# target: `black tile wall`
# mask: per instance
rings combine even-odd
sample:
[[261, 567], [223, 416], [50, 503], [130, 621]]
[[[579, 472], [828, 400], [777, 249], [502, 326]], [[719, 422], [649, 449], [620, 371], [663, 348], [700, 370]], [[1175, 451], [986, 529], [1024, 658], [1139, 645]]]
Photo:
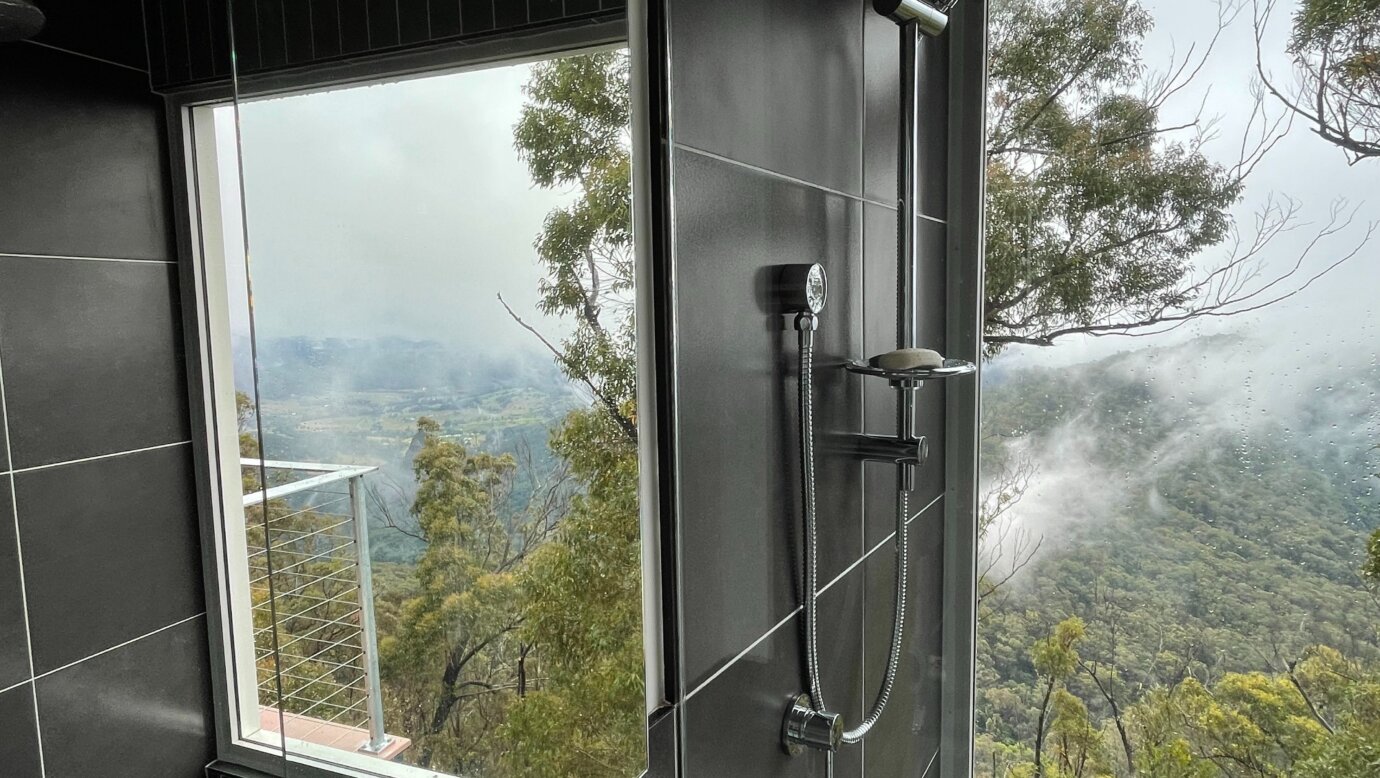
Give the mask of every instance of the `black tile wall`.
[[193, 503], [190, 446], [182, 445], [16, 474], [15, 490], [26, 585], [35, 593], [28, 606], [35, 671], [39, 674], [196, 614], [204, 609], [196, 515], [189, 509]]
[[142, 37], [137, 62], [142, 69], [146, 60], [154, 88], [163, 89], [225, 81], [230, 75], [229, 50], [216, 43], [230, 40], [226, 29], [233, 27], [240, 75], [256, 74], [372, 53], [503, 33], [511, 34], [594, 20], [619, 20], [626, 2], [590, 0], [234, 0], [227, 18], [226, 0], [144, 0], [144, 26], [149, 39], [147, 60], [143, 55]]
[[[838, 366], [861, 346], [857, 324], [861, 205], [845, 198], [685, 150], [675, 156], [677, 227], [679, 366], [678, 386], [683, 424], [681, 430], [683, 552], [686, 568], [722, 573], [686, 578], [684, 597], [698, 606], [686, 610], [685, 679], [692, 686], [788, 614], [798, 601], [792, 582], [799, 576], [795, 446], [797, 337], [789, 319], [767, 306], [767, 288], [774, 268], [784, 264], [819, 262], [829, 271], [832, 292], [816, 338], [817, 429], [821, 435], [857, 429], [860, 418], [859, 385]], [[824, 486], [819, 492], [821, 575], [826, 582], [861, 555], [860, 466], [844, 457], [821, 450], [818, 469]]]
[[32, 683], [26, 683], [0, 692], [0, 732], [5, 733], [0, 739], [0, 764], [3, 768], [6, 778], [39, 778], [43, 775], [40, 760]]
[[0, 351], [3, 355], [11, 455], [17, 469], [182, 441], [190, 438], [174, 265], [162, 263], [12, 258], [0, 258]]
[[102, 66], [66, 53], [33, 46], [5, 44], [0, 51], [0, 131], [7, 166], [0, 178], [0, 203], [22, 203], [24, 207], [0, 208], [0, 252], [153, 259], [171, 259], [173, 250], [166, 200], [167, 167], [162, 154], [162, 106], [149, 92], [145, 75], [122, 67]]
[[46, 776], [108, 776], [112, 778], [145, 778], [149, 776], [199, 776], [212, 757], [210, 681], [207, 662], [206, 625], [201, 617], [168, 628], [35, 681]]
[[9, 476], [0, 476], [0, 689], [8, 688], [31, 677], [20, 566], [20, 556], [12, 505]]
[[[162, 101], [149, 91], [148, 74], [128, 68], [129, 53], [100, 47], [140, 38], [139, 2], [83, 3], [52, 1], [43, 5], [60, 24], [45, 33], [47, 46], [0, 44], [0, 133], [8, 164], [0, 186], [0, 429], [8, 428], [13, 462], [0, 461], [0, 754], [0, 773], [7, 777], [198, 775], [211, 754], [208, 666], [190, 451]], [[208, 21], [225, 0], [210, 0], [190, 13], [157, 14], [159, 23], [208, 33], [174, 47], [150, 48], [153, 59], [188, 69], [210, 50], [229, 51]], [[86, 15], [65, 13], [80, 5]]]
[[[821, 598], [821, 665], [827, 703], [855, 727], [873, 700], [885, 669], [893, 619], [897, 472], [893, 465], [860, 463], [830, 450], [830, 436], [849, 433], [896, 434], [897, 393], [886, 384], [842, 373], [841, 362], [896, 348], [896, 177], [900, 32], [866, 3], [786, 0], [666, 0], [670, 44], [678, 435], [679, 573], [685, 699], [679, 706], [684, 776], [824, 776], [831, 767], [818, 752], [791, 758], [780, 749], [780, 727], [788, 698], [806, 688], [799, 609], [802, 548], [797, 434], [796, 332], [764, 302], [773, 265], [818, 262], [827, 267], [831, 294], [817, 336], [816, 393], [822, 582], [834, 582]], [[864, 746], [846, 746], [834, 757], [833, 776], [921, 776], [937, 749], [944, 477], [944, 387], [933, 381], [921, 390], [919, 431], [932, 445], [909, 505], [911, 565], [906, 647], [893, 700]], [[920, 55], [921, 211], [919, 287], [922, 345], [944, 350], [946, 274], [947, 43], [926, 39]]]
[[[910, 585], [905, 627], [906, 639], [892, 696], [903, 704], [889, 708], [865, 743], [864, 756], [868, 778], [914, 778], [937, 775], [930, 763], [939, 747], [939, 724], [941, 669], [943, 500], [934, 504], [910, 523]], [[894, 610], [891, 598], [894, 589], [896, 562], [894, 541], [870, 556], [865, 563], [868, 596], [866, 618], [866, 665], [869, 675], [876, 678], [887, 662]]]
[[671, 51], [673, 55], [672, 116], [678, 142], [851, 194], [861, 193], [862, 79], [861, 4], [831, 0], [673, 0], [670, 4]]
[[[801, 648], [802, 618], [798, 615], [774, 631], [709, 684], [682, 703], [685, 776], [722, 776], [726, 778], [794, 777], [853, 778], [862, 774], [862, 751], [849, 747], [836, 755], [832, 773], [823, 752], [810, 751], [792, 758], [781, 747], [781, 725], [789, 702], [806, 686]], [[862, 648], [862, 575], [849, 577], [820, 596], [820, 651], [823, 692], [830, 709], [843, 713], [852, 727], [862, 716], [861, 667], [857, 659]]]

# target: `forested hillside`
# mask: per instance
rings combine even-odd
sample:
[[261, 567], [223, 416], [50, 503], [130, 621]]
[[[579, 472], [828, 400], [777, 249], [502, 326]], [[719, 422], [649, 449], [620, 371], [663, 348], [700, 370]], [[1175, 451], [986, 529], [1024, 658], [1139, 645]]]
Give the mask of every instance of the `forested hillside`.
[[[984, 395], [989, 567], [981, 610], [978, 721], [983, 736], [982, 774], [1019, 775], [1033, 768], [1036, 739], [1053, 739], [1061, 698], [1066, 729], [1074, 699], [1086, 707], [1088, 747], [1080, 766], [1058, 774], [1046, 764], [1045, 775], [1127, 775], [1135, 757], [1107, 755], [1137, 750], [1129, 709], [1192, 678], [1205, 688], [1245, 673], [1284, 673], [1325, 646], [1364, 667], [1380, 658], [1376, 630], [1380, 608], [1361, 576], [1367, 537], [1380, 523], [1374, 444], [1379, 418], [1373, 402], [1380, 376], [1374, 364], [1332, 364], [1325, 373], [1281, 368], [1273, 349], [1250, 339], [1222, 337], [1165, 349], [1145, 349], [1073, 369], [1004, 371]], [[1189, 761], [1166, 773], [1152, 772], [1142, 761], [1135, 774], [1196, 775]], [[1228, 766], [1211, 775], [1290, 775]], [[1049, 654], [1054, 644], [1073, 651], [1061, 669]], [[1288, 679], [1280, 700], [1304, 697]], [[1173, 737], [1188, 737], [1188, 725], [1170, 726]]]

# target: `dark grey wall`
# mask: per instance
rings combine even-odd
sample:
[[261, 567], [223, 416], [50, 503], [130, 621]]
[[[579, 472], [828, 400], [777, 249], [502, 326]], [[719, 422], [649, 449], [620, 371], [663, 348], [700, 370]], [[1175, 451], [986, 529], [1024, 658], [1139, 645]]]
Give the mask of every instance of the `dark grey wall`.
[[[824, 776], [828, 765], [820, 753], [788, 758], [778, 745], [787, 698], [805, 688], [798, 610], [801, 544], [796, 437], [796, 333], [764, 301], [763, 290], [774, 265], [819, 262], [829, 271], [830, 297], [817, 338], [817, 435], [862, 431], [895, 434], [896, 398], [887, 385], [844, 374], [841, 362], [896, 348], [896, 170], [899, 87], [899, 31], [864, 0], [665, 0], [670, 50], [670, 122], [679, 451], [681, 647], [685, 697], [677, 707], [686, 776]], [[821, 596], [820, 652], [826, 701], [853, 726], [860, 721], [880, 683], [890, 638], [894, 573], [895, 471], [891, 465], [863, 465], [845, 456], [823, 453], [819, 459], [821, 582], [837, 581]], [[944, 470], [944, 387], [937, 382], [923, 388], [921, 431], [930, 437], [932, 454], [911, 503], [911, 589], [906, 652], [890, 708], [863, 746], [847, 747], [836, 756], [834, 776], [924, 776], [938, 751]], [[948, 51], [945, 39], [924, 43], [922, 84], [921, 310], [923, 343], [944, 349]]]
[[235, 46], [240, 75], [252, 75], [305, 66], [319, 66], [371, 55], [441, 44], [515, 35], [559, 25], [621, 18], [627, 0], [147, 0], [145, 4], [149, 44], [148, 55], [153, 83], [158, 88], [184, 86], [224, 80], [230, 77], [228, 9], [233, 5]]
[[5, 164], [0, 189], [0, 769], [5, 778], [88, 776], [191, 776], [200, 774], [212, 751], [208, 656], [171, 214], [162, 103], [150, 91], [136, 1], [104, 4], [49, 1], [44, 44], [0, 43], [0, 146]]

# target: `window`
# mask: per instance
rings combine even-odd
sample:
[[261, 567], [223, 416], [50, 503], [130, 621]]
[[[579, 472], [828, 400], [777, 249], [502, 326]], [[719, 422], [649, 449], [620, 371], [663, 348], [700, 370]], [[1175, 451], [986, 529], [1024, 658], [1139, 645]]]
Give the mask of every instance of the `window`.
[[380, 775], [638, 775], [646, 762], [636, 394], [638, 387], [626, 51], [600, 50], [524, 63], [198, 107], [192, 110], [202, 259], [199, 282], [218, 504], [216, 570], [223, 616], [231, 736], [237, 748], [294, 763]]
[[[1380, 517], [1380, 311], [1374, 241], [1376, 161], [1358, 141], [1376, 128], [1375, 15], [1312, 1], [1219, 7], [1215, 4], [1011, 0], [993, 4], [988, 144], [988, 244], [982, 424], [982, 559], [979, 595], [976, 771], [978, 776], [1222, 775], [1360, 776], [1374, 774], [1380, 646], [1375, 629]], [[1294, 114], [1322, 104], [1325, 121]]]

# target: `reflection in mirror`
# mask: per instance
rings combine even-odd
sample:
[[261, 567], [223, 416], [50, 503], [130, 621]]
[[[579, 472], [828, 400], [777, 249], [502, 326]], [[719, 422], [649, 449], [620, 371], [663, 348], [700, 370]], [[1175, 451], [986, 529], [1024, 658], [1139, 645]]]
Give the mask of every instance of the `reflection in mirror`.
[[[221, 423], [221, 458], [241, 505], [225, 522], [242, 556], [229, 564], [240, 598], [233, 626], [239, 690], [245, 738], [284, 743], [296, 761], [337, 764], [383, 775], [638, 775], [645, 766], [635, 349], [626, 52], [601, 50], [539, 61], [253, 100], [213, 110], [226, 220], [236, 220], [242, 167], [244, 232], [226, 228], [225, 257], [250, 256], [208, 270], [230, 300], [220, 339], [229, 352], [217, 387], [238, 428]], [[232, 153], [237, 119], [240, 157]]]
[[1319, 134], [1289, 125], [1291, 95], [1260, 87], [1262, 77], [1282, 86], [1315, 62], [1297, 36], [1314, 24], [1345, 30], [1345, 7], [1375, 36], [1374, 12], [1318, 2], [1234, 3], [1011, 0], [993, 5], [988, 151], [988, 242], [983, 389], [976, 774], [985, 778], [1082, 775], [1373, 776], [1380, 739], [1380, 642], [1376, 630], [1380, 560], [1380, 323], [1374, 243], [1376, 160], [1360, 162]]

